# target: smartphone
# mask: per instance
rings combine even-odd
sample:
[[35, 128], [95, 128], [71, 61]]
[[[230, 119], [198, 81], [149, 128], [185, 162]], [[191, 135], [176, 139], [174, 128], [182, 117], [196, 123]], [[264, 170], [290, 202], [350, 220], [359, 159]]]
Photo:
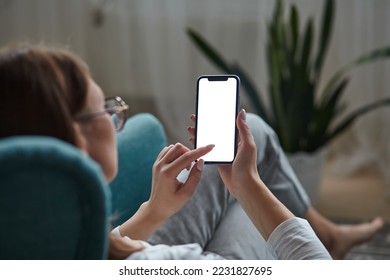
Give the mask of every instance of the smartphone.
[[237, 138], [237, 133], [236, 120], [239, 108], [239, 98], [240, 80], [238, 76], [234, 75], [205, 75], [199, 77], [197, 81], [196, 108], [195, 137], [195, 148], [205, 146], [211, 144], [215, 145], [214, 149], [202, 158], [206, 164], [229, 164], [233, 162], [236, 154]]

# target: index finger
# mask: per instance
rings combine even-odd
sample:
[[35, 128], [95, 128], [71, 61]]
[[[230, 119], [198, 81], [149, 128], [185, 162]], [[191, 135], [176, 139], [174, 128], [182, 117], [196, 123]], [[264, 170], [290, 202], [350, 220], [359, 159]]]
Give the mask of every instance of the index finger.
[[175, 160], [171, 163], [169, 168], [172, 169], [172, 173], [178, 174], [185, 168], [191, 164], [191, 163], [210, 152], [215, 146], [216, 145], [213, 144], [195, 149], [182, 154], [182, 155]]

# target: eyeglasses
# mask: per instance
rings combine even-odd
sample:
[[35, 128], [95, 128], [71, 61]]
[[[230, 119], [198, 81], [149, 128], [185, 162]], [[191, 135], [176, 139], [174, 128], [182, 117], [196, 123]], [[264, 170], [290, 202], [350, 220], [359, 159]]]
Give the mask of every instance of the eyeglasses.
[[124, 126], [127, 118], [126, 114], [126, 110], [129, 108], [128, 106], [120, 97], [116, 96], [117, 97], [109, 97], [105, 99], [105, 110], [100, 112], [89, 113], [76, 118], [77, 121], [86, 121], [103, 115], [107, 113], [110, 114], [112, 120], [114, 124], [115, 128], [117, 132], [123, 129]]

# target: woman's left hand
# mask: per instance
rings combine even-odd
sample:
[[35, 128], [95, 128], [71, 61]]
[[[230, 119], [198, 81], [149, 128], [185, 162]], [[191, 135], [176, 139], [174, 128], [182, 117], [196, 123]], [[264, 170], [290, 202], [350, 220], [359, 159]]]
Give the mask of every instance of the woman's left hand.
[[[257, 170], [256, 159], [256, 145], [254, 141], [253, 136], [246, 121], [246, 112], [242, 110], [238, 113], [237, 119], [238, 137], [237, 152], [236, 157], [232, 164], [228, 165], [220, 165], [218, 168], [221, 178], [231, 194], [235, 197], [239, 196], [242, 191], [247, 190], [243, 187], [246, 186], [251, 182], [260, 180], [260, 178]], [[187, 129], [191, 136], [189, 140], [193, 145], [194, 143], [195, 128], [191, 126]], [[194, 123], [196, 115], [191, 115], [191, 119]]]

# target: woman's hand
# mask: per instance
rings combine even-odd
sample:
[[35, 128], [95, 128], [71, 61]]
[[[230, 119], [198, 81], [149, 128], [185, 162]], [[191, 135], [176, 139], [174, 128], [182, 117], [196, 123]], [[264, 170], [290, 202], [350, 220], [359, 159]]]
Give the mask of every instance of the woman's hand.
[[[256, 145], [254, 141], [253, 136], [246, 122], [246, 114], [245, 110], [241, 110], [237, 117], [238, 136], [237, 153], [235, 159], [231, 165], [219, 165], [218, 168], [219, 172], [224, 183], [234, 197], [238, 196], [241, 190], [244, 190], [245, 186], [252, 183], [260, 180], [257, 169], [256, 160], [257, 153], [256, 150]], [[188, 127], [188, 130], [191, 136], [189, 140], [194, 145], [194, 127]], [[191, 114], [191, 120], [195, 121], [196, 116]]]
[[[253, 223], [265, 239], [267, 240], [276, 227], [288, 219], [292, 218], [293, 214], [276, 198], [262, 181], [258, 173], [256, 164], [257, 158], [256, 144], [246, 120], [246, 113], [242, 109], [237, 118], [238, 138], [238, 144], [236, 157], [231, 165], [222, 165], [218, 166], [219, 173], [225, 185], [228, 189], [231, 195], [235, 197]], [[188, 130], [192, 136], [189, 140], [193, 143], [194, 128], [189, 126]], [[194, 120], [194, 115], [190, 117]]]
[[192, 150], [179, 143], [168, 146], [161, 151], [153, 167], [153, 171], [152, 188], [150, 198], [147, 203], [150, 210], [163, 219], [166, 219], [178, 211], [188, 200], [192, 195], [200, 179], [204, 163], [202, 159], [196, 162], [190, 172], [187, 180], [183, 183], [176, 179], [180, 172], [184, 169], [190, 169], [193, 162], [208, 153], [213, 149], [214, 145], [211, 145]]
[[[179, 143], [164, 148], [158, 156], [154, 164], [153, 169], [152, 188], [149, 200], [141, 205], [139, 209], [131, 218], [121, 225], [119, 229], [122, 236], [127, 236], [133, 239], [147, 240], [154, 231], [171, 216], [177, 212], [188, 200], [192, 195], [201, 177], [204, 161], [198, 159], [208, 153], [213, 149], [214, 145], [207, 146], [192, 150]], [[180, 172], [184, 169], [189, 169], [194, 161], [198, 160], [194, 165], [189, 174], [187, 180], [183, 183], [176, 179]]]
[[135, 241], [130, 239], [126, 237], [119, 237], [115, 236], [112, 232], [109, 235], [109, 252], [108, 259], [122, 260], [124, 259], [133, 253], [141, 250], [144, 248], [142, 244], [138, 241]]
[[218, 169], [222, 179], [229, 191], [237, 199], [241, 192], [246, 190], [247, 187], [256, 181], [260, 181], [260, 178], [258, 174], [256, 161], [257, 159], [257, 151], [254, 139], [246, 120], [246, 114], [245, 110], [241, 110], [237, 117], [238, 139], [236, 158], [231, 165], [220, 165]]

